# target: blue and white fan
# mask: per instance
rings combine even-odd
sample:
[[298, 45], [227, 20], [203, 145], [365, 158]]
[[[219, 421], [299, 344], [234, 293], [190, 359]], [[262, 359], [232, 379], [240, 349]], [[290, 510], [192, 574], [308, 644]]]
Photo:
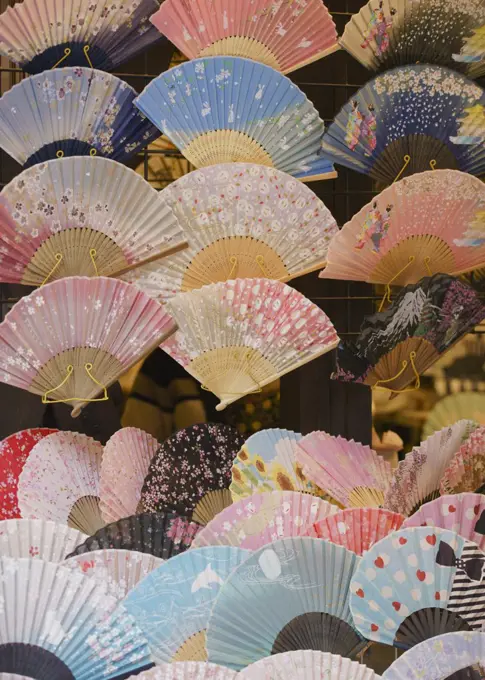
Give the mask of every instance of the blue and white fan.
[[99, 155], [123, 162], [159, 136], [159, 131], [148, 122], [133, 105], [136, 94], [135, 90], [119, 78], [104, 72], [88, 68], [75, 67], [56, 69], [26, 78], [9, 90], [0, 98], [0, 147], [25, 167], [55, 158], [85, 155]]
[[147, 639], [155, 662], [160, 663], [188, 661], [207, 661], [205, 641], [207, 626], [212, 607], [221, 587], [234, 569], [250, 555], [250, 551], [228, 546], [213, 546], [190, 550], [169, 560], [142, 580], [128, 595], [123, 602], [126, 609], [134, 618]]
[[364, 174], [387, 185], [401, 177], [432, 169], [456, 169], [476, 175], [485, 174], [485, 94], [481, 87], [459, 74], [440, 66], [415, 65], [397, 68], [373, 79], [354, 95], [339, 113], [322, 139], [322, 151], [326, 158]]
[[324, 124], [315, 108], [302, 91], [286, 77], [268, 66], [247, 59], [235, 57], [208, 57], [187, 62], [171, 69], [152, 81], [135, 101], [136, 106], [176, 145], [190, 162], [197, 167], [232, 162], [249, 162], [273, 167], [306, 180], [326, 179], [337, 177], [334, 168], [321, 154], [320, 147]]

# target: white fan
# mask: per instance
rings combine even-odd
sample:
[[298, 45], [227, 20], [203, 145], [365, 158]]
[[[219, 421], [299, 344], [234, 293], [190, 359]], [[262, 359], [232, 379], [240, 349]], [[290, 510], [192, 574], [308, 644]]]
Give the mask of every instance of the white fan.
[[188, 661], [188, 662], [163, 663], [158, 665], [154, 668], [136, 675], [137, 680], [236, 680], [239, 674], [223, 666], [205, 662]]
[[19, 558], [24, 557], [37, 558], [52, 562], [60, 562], [79, 545], [87, 539], [87, 535], [77, 530], [52, 521], [29, 519], [12, 519], [0, 521], [0, 555], [4, 557], [12, 557]]
[[339, 655], [310, 650], [300, 650], [271, 655], [248, 666], [239, 673], [239, 680], [292, 680], [378, 680], [379, 676], [370, 668], [362, 664]]

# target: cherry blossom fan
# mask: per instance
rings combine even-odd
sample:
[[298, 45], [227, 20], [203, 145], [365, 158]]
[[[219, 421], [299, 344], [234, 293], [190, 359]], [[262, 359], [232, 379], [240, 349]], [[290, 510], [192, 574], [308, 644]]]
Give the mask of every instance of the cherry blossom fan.
[[179, 662], [158, 664], [155, 668], [136, 675], [137, 680], [237, 680], [238, 674], [226, 667], [204, 662], [189, 661], [185, 662]]
[[0, 554], [4, 557], [25, 558], [37, 558], [51, 562], [62, 562], [66, 556], [87, 538], [85, 534], [68, 526], [51, 521], [32, 519], [12, 519], [0, 521]]
[[43, 402], [72, 402], [76, 404], [74, 415], [88, 402], [108, 400], [107, 388], [129, 369], [174, 332], [176, 326], [163, 307], [130, 284], [110, 278], [71, 277], [47, 284], [16, 303], [0, 325], [0, 380], [42, 396]]
[[111, 523], [136, 513], [140, 501], [142, 487], [152, 459], [159, 447], [158, 441], [149, 434], [137, 428], [129, 427], [118, 430], [108, 441], [103, 452], [100, 471], [100, 506], [101, 514], [106, 523]]
[[371, 669], [360, 663], [338, 655], [309, 650], [299, 650], [278, 654], [264, 658], [250, 665], [238, 675], [239, 680], [267, 680], [271, 678], [282, 680], [379, 680], [379, 676]]
[[259, 391], [282, 376], [335, 348], [338, 344], [338, 337], [332, 324], [324, 312], [301, 294], [282, 283], [265, 279], [239, 279], [206, 286], [201, 289], [175, 296], [167, 305], [180, 329], [170, 341], [161, 346], [205, 387], [218, 396], [221, 402], [216, 409], [221, 410], [241, 397]]
[[473, 392], [459, 392], [447, 396], [439, 400], [429, 412], [423, 428], [423, 437], [427, 437], [443, 427], [451, 425], [461, 419], [470, 419], [485, 426], [485, 394]]
[[441, 481], [440, 490], [441, 494], [453, 494], [476, 491], [480, 493], [485, 493], [485, 426], [476, 428], [449, 462], [448, 466], [444, 472]]

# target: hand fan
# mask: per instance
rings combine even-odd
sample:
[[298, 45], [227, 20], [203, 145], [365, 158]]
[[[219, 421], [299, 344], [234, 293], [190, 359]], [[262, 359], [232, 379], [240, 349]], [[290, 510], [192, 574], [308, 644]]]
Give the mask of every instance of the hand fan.
[[[296, 85], [271, 67], [238, 57], [209, 57], [180, 64], [151, 81], [135, 101], [135, 105], [174, 143], [193, 166], [199, 167], [221, 163], [248, 162], [277, 168], [289, 174], [303, 173], [307, 180], [336, 178], [334, 167], [319, 154], [324, 125], [313, 105]], [[317, 173], [305, 170], [305, 166], [320, 163]]]
[[377, 542], [393, 532], [399, 530], [404, 520], [404, 516], [383, 509], [369, 508], [350, 508], [336, 513], [314, 523], [305, 535], [309, 536], [324, 539], [343, 546], [361, 556]]
[[335, 348], [339, 341], [333, 325], [324, 312], [301, 294], [282, 283], [265, 279], [238, 279], [206, 286], [201, 289], [176, 296], [166, 304], [181, 329], [168, 341], [161, 346], [191, 375], [222, 400], [216, 410], [223, 410], [226, 406], [244, 396], [259, 391], [282, 376]]
[[167, 262], [159, 261], [132, 272], [131, 279], [146, 292], [161, 302], [175, 294], [227, 279], [264, 277], [287, 281], [319, 268], [325, 261], [330, 240], [338, 230], [335, 220], [327, 208], [308, 187], [276, 169], [248, 163], [235, 163], [204, 168], [187, 174], [168, 186], [161, 194], [166, 203], [171, 207], [190, 244], [190, 248], [171, 257]]
[[0, 671], [35, 677], [38, 680], [52, 680], [58, 678], [85, 680], [104, 677], [127, 676], [139, 669], [150, 667], [151, 661], [146, 641], [130, 616], [122, 606], [116, 607], [116, 602], [97, 581], [59, 565], [40, 560], [0, 558], [0, 598], [4, 614], [0, 634]]
[[377, 507], [381, 505], [392, 478], [392, 470], [390, 464], [369, 447], [352, 440], [348, 441], [340, 436], [334, 437], [322, 431], [316, 431], [304, 437], [298, 442], [296, 455], [305, 475], [330, 494], [345, 507]]
[[420, 377], [439, 357], [485, 318], [485, 306], [474, 291], [467, 285], [447, 275], [436, 274], [413, 285], [409, 285], [402, 289], [387, 309], [365, 318], [356, 342], [342, 344], [337, 353], [337, 372], [331, 377], [347, 382], [359, 382], [375, 387], [381, 387], [396, 393], [402, 392], [413, 382], [416, 390], [420, 384]]
[[462, 392], [455, 394], [449, 395], [439, 400], [429, 413], [423, 428], [423, 437], [427, 437], [434, 432], [459, 420], [467, 418], [485, 426], [485, 394], [469, 392]]
[[470, 491], [485, 492], [485, 427], [480, 427], [475, 430], [463, 444], [460, 449], [451, 460], [442, 477], [440, 489], [441, 494], [453, 494]]
[[231, 470], [233, 461], [244, 441], [235, 428], [220, 424], [199, 424], [180, 430], [163, 442], [151, 461], [141, 494], [141, 505], [144, 511], [156, 512], [166, 507], [181, 507], [192, 512], [192, 520], [205, 525], [232, 502], [229, 486], [231, 481]]
[[88, 537], [80, 531], [55, 522], [35, 519], [11, 519], [0, 521], [0, 555], [4, 557], [22, 558], [26, 557], [35, 558], [51, 562], [60, 562], [64, 560], [66, 555], [72, 551]]
[[67, 558], [106, 549], [127, 550], [150, 554], [161, 559], [166, 560], [188, 549], [201, 526], [190, 521], [186, 518], [171, 511], [157, 513], [144, 513], [121, 519], [102, 528], [75, 549]]
[[453, 532], [436, 528], [420, 527], [401, 530], [386, 537], [373, 546], [362, 558], [351, 585], [350, 605], [355, 624], [362, 635], [372, 640], [406, 649], [426, 639], [442, 633], [464, 630], [480, 629], [485, 620], [485, 581], [482, 577], [485, 556], [476, 545]]
[[148, 354], [173, 332], [176, 326], [163, 307], [130, 284], [110, 278], [71, 277], [50, 283], [18, 301], [0, 325], [0, 381], [42, 395], [43, 402], [75, 402], [74, 415], [88, 402], [108, 400], [107, 388], [132, 366]]
[[[367, 68], [378, 71], [413, 63], [437, 64], [461, 71], [456, 59], [457, 55], [466, 44], [472, 31], [482, 26], [485, 22], [485, 9], [479, 0], [469, 2], [455, 3], [448, 0], [439, 0], [435, 2], [428, 0], [414, 0], [411, 4], [405, 0], [370, 0], [348, 23], [339, 44]], [[465, 64], [463, 70], [469, 70]]]
[[110, 74], [97, 70], [77, 67], [55, 69], [24, 79], [4, 94], [0, 100], [0, 147], [25, 167], [64, 156], [101, 155], [121, 162], [125, 161], [157, 137], [160, 133], [133, 107], [136, 91], [123, 81]]
[[271, 678], [279, 680], [378, 680], [379, 676], [371, 669], [364, 665], [338, 655], [309, 650], [299, 650], [278, 654], [264, 658], [252, 664], [239, 673], [239, 680], [267, 680]]
[[181, 242], [183, 235], [181, 227], [164, 197], [132, 170], [112, 160], [99, 157], [81, 156], [42, 163], [24, 171], [2, 190], [1, 197], [9, 213], [6, 219], [0, 219], [0, 247], [4, 248], [0, 262], [0, 277], [2, 281], [37, 286], [52, 280], [74, 275], [109, 276], [150, 259], [164, 252], [169, 242]]
[[97, 550], [71, 557], [63, 563], [65, 567], [92, 577], [105, 587], [110, 595], [118, 600], [123, 600], [131, 590], [152, 571], [162, 564], [163, 560], [150, 554], [127, 550], [108, 549], [104, 550]]
[[0, 519], [12, 519], [21, 517], [17, 499], [18, 480], [24, 465], [34, 445], [44, 437], [58, 431], [46, 428], [34, 428], [14, 433], [0, 442]]
[[387, 185], [403, 176], [436, 168], [448, 168], [479, 175], [485, 173], [485, 150], [482, 146], [457, 143], [461, 118], [467, 110], [485, 104], [483, 89], [461, 75], [442, 67], [419, 64], [397, 68], [375, 78], [358, 91], [342, 109], [323, 137], [322, 152], [326, 158], [364, 174]]
[[320, 274], [321, 278], [365, 281], [371, 283], [405, 285], [418, 282], [421, 278], [435, 272], [457, 275], [485, 264], [485, 239], [476, 241], [481, 228], [485, 206], [485, 187], [479, 179], [455, 170], [435, 170], [407, 177], [387, 188], [350, 220], [333, 238], [328, 252], [326, 268]]
[[[466, 67], [469, 77], [476, 78], [483, 76], [485, 72], [485, 26], [482, 21], [482, 25], [476, 28], [467, 38], [459, 54], [454, 54], [453, 58], [455, 62], [466, 64]], [[455, 68], [457, 67], [455, 63]]]
[[100, 508], [103, 519], [108, 523], [114, 522], [136, 513], [140, 501], [142, 487], [152, 459], [158, 450], [159, 444], [157, 440], [149, 434], [137, 428], [127, 427], [119, 430], [108, 440], [103, 453], [100, 470]]
[[310, 495], [291, 491], [275, 491], [264, 493], [259, 493], [239, 501], [221, 512], [200, 531], [193, 542], [193, 548], [212, 545], [230, 545], [252, 550], [256, 550], [279, 539], [305, 535], [312, 525], [337, 512], [337, 508], [324, 500]]
[[191, 4], [178, 0], [166, 0], [150, 20], [178, 49], [190, 59], [218, 55], [230, 55], [244, 57], [263, 63], [287, 74], [339, 50], [336, 27], [329, 12], [321, 0], [310, 0], [304, 3], [278, 2], [270, 6], [265, 0], [241, 0], [237, 7], [229, 0], [218, 0], [215, 4], [210, 0], [199, 0]]
[[136, 675], [139, 680], [237, 680], [237, 673], [225, 667], [203, 662], [187, 661], [189, 662], [177, 662], [158, 665], [154, 668]]
[[18, 485], [18, 503], [23, 518], [52, 520], [61, 524], [65, 524], [86, 534], [92, 534], [104, 525], [99, 509], [99, 472], [103, 450], [103, 445], [86, 435], [73, 432], [57, 432], [46, 437], [34, 446], [21, 472]]
[[423, 526], [437, 527], [453, 531], [464, 538], [473, 542], [483, 551], [485, 551], [485, 498], [482, 494], [468, 493], [460, 493], [455, 495], [445, 495], [438, 498], [421, 506], [418, 511], [404, 521], [403, 528]]
[[206, 645], [210, 661], [238, 670], [268, 655], [300, 649], [326, 651], [350, 657], [362, 650], [367, 644], [354, 629], [349, 607], [349, 585], [360, 558], [344, 548], [318, 539], [298, 537], [280, 540], [255, 552], [239, 567], [234, 571], [223, 586], [213, 608], [208, 628]]
[[407, 517], [413, 514], [424, 504], [438, 497], [441, 480], [450, 462], [459, 450], [462, 444], [470, 435], [477, 426], [472, 421], [462, 420], [433, 434], [418, 446], [413, 448], [398, 465], [384, 499], [384, 507], [394, 512], [398, 512]]

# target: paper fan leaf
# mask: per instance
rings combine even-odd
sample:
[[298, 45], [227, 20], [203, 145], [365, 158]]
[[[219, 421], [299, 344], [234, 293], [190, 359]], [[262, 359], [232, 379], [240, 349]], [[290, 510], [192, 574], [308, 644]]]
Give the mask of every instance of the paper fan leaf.
[[17, 302], [0, 325], [0, 380], [42, 396], [45, 402], [58, 400], [64, 402], [75, 401], [77, 413], [88, 401], [107, 398], [103, 391], [175, 331], [175, 324], [162, 306], [128, 283], [105, 277], [71, 277], [49, 283]]
[[109, 439], [104, 449], [100, 471], [100, 508], [103, 519], [108, 523], [112, 523], [136, 513], [141, 497], [141, 490], [151, 462], [159, 447], [158, 441], [149, 434], [140, 429], [132, 427], [127, 427], [119, 430]]
[[[289, 538], [278, 541], [255, 552], [239, 567], [234, 571], [223, 586], [213, 608], [207, 633], [207, 648], [209, 660], [238, 670], [269, 655], [303, 648], [330, 652], [350, 657], [362, 650], [366, 643], [354, 629], [349, 607], [349, 584], [360, 558], [350, 551], [326, 541], [309, 538]], [[258, 618], [252, 615], [257, 608]]]
[[241, 397], [256, 392], [285, 374], [334, 349], [338, 343], [338, 337], [332, 324], [324, 312], [301, 294], [282, 283], [265, 279], [238, 279], [206, 286], [201, 289], [176, 296], [166, 304], [180, 328], [171, 340], [161, 346], [207, 389], [213, 392], [222, 401], [216, 408], [221, 410]]
[[[320, 153], [321, 138], [324, 131], [324, 124], [317, 111], [301, 90], [288, 79], [270, 67], [242, 58], [225, 56], [197, 59], [180, 64], [151, 81], [135, 101], [136, 106], [160, 129], [195, 167], [234, 162], [248, 162], [277, 168], [291, 175], [303, 173], [306, 179], [328, 179], [336, 177], [335, 169]], [[311, 172], [310, 165], [320, 163], [316, 173]]]
[[19, 163], [25, 167], [64, 156], [101, 155], [121, 162], [125, 161], [159, 136], [159, 132], [134, 108], [135, 90], [113, 75], [95, 69], [75, 67], [54, 69], [26, 78], [6, 92], [0, 99], [0, 147]]
[[[397, 68], [373, 79], [357, 92], [336, 117], [322, 139], [322, 154], [331, 161], [365, 174], [386, 185], [401, 177], [433, 169], [454, 169], [480, 176], [485, 170], [485, 153], [482, 142], [485, 137], [485, 97], [482, 88], [461, 75], [442, 67], [419, 64]], [[474, 138], [469, 135], [469, 128], [473, 130]]]
[[95, 276], [102, 275], [110, 276], [129, 266], [140, 263], [165, 249], [169, 241], [180, 242], [184, 239], [181, 227], [164, 197], [132, 170], [112, 160], [100, 157], [80, 156], [42, 163], [26, 170], [9, 183], [2, 191], [0, 199], [5, 206], [0, 213], [0, 246], [5, 248], [0, 263], [0, 277], [2, 281], [37, 286], [49, 281], [75, 275]]
[[316, 523], [337, 512], [336, 506], [310, 495], [291, 491], [275, 491], [253, 495], [237, 502], [222, 511], [199, 532], [194, 541], [193, 548], [214, 545], [230, 545], [252, 550], [256, 550], [279, 539], [304, 535]]
[[234, 427], [220, 424], [200, 424], [179, 430], [160, 445], [152, 460], [144, 482], [141, 494], [141, 505], [146, 512], [156, 512], [166, 507], [182, 507], [192, 512], [192, 519], [201, 524], [206, 524], [232, 502], [229, 486], [231, 481], [231, 471], [233, 460], [245, 441]]
[[225, 667], [203, 662], [188, 661], [186, 662], [163, 663], [150, 670], [137, 675], [138, 680], [237, 680], [237, 673]]
[[436, 170], [407, 177], [387, 188], [350, 220], [332, 240], [327, 257], [327, 266], [320, 274], [321, 278], [353, 280], [384, 284], [405, 285], [418, 282], [421, 278], [435, 272], [456, 275], [485, 265], [485, 187], [481, 181], [467, 174], [452, 170]]
[[350, 605], [355, 624], [362, 635], [372, 640], [406, 649], [428, 638], [443, 633], [463, 630], [480, 629], [485, 619], [485, 614], [481, 605], [485, 596], [485, 583], [482, 579], [482, 572], [485, 556], [477, 546], [453, 532], [431, 527], [420, 527], [401, 530], [386, 537], [373, 546], [362, 558], [351, 585]]
[[482, 493], [485, 491], [485, 427], [478, 427], [471, 434], [451, 460], [442, 477], [441, 481], [440, 490], [441, 494], [457, 493], [471, 491], [476, 491]]
[[77, 530], [52, 521], [32, 519], [12, 519], [0, 521], [0, 553], [3, 557], [22, 558], [36, 558], [51, 562], [62, 562], [68, 553], [75, 549], [77, 545], [81, 544], [88, 536]]
[[172, 209], [190, 244], [189, 248], [171, 257], [167, 262], [160, 260], [133, 272], [130, 280], [161, 302], [181, 292], [226, 279], [264, 277], [286, 281], [319, 268], [325, 261], [330, 240], [338, 230], [335, 220], [327, 208], [308, 187], [276, 169], [248, 163], [232, 163], [204, 168], [189, 173], [167, 187], [160, 193]]
[[485, 426], [485, 394], [473, 392], [459, 392], [461, 393], [451, 394], [439, 400], [429, 412], [423, 428], [422, 435], [424, 439], [443, 427], [451, 425], [460, 420], [465, 419], [469, 419]]
[[392, 466], [369, 447], [355, 441], [329, 435], [322, 431], [316, 431], [304, 437], [297, 444], [297, 459], [303, 469], [305, 475], [345, 507], [380, 507], [392, 478]]
[[267, 680], [267, 678], [278, 678], [278, 680], [322, 680], [326, 679], [331, 680], [378, 680], [379, 676], [371, 669], [364, 665], [338, 655], [309, 650], [299, 650], [278, 654], [259, 660], [240, 672], [240, 680]]

